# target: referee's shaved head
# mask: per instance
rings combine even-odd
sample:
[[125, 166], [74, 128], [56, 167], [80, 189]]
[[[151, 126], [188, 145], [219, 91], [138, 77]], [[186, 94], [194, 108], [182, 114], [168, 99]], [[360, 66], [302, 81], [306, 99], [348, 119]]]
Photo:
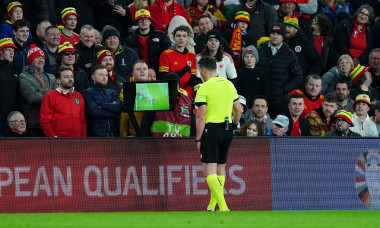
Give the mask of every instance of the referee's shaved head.
[[199, 60], [198, 65], [199, 68], [201, 68], [205, 69], [209, 71], [216, 71], [216, 65], [217, 65], [215, 60], [214, 58], [210, 56], [206, 56]]

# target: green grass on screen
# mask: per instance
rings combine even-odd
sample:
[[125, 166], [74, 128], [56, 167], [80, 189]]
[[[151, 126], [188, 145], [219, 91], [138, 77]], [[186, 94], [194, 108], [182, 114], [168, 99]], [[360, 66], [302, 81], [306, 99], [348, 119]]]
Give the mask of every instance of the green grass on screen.
[[0, 214], [0, 227], [26, 227], [30, 228], [35, 227], [68, 227], [73, 228], [78, 227], [83, 228], [87, 227], [91, 228], [102, 227], [112, 228], [125, 227], [169, 228], [172, 227], [220, 227], [232, 228], [245, 227], [343, 227], [380, 227], [380, 211], [288, 211], [282, 212], [258, 211], [256, 212], [151, 212], [141, 213], [137, 212], [125, 213], [39, 213], [17, 214]]

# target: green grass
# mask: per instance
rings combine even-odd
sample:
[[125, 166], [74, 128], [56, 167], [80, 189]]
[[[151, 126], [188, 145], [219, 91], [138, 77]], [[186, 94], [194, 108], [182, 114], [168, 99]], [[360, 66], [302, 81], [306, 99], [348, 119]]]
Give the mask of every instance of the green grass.
[[132, 213], [39, 213], [17, 214], [0, 214], [0, 227], [68, 227], [72, 228], [77, 227], [89, 227], [93, 228], [98, 227], [147, 227], [151, 228], [190, 227], [226, 227], [230, 228], [247, 227], [345, 227], [380, 227], [380, 211], [296, 211], [274, 212], [266, 212], [258, 211], [256, 212], [158, 212], [140, 213], [136, 212]]

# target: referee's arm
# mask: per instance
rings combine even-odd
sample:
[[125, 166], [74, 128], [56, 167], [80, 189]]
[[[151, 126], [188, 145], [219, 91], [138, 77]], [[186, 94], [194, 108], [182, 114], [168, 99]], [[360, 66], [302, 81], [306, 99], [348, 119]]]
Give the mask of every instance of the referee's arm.
[[[196, 118], [196, 140], [200, 140], [202, 136], [203, 131], [205, 126], [205, 119], [207, 106], [208, 105], [204, 104], [199, 106], [198, 107]], [[199, 142], [197, 142], [197, 149], [200, 150], [200, 147], [201, 143]]]
[[241, 106], [241, 104], [239, 100], [240, 99], [238, 99], [234, 101], [233, 108], [233, 122], [234, 124], [238, 124], [240, 120], [242, 114], [240, 110]]

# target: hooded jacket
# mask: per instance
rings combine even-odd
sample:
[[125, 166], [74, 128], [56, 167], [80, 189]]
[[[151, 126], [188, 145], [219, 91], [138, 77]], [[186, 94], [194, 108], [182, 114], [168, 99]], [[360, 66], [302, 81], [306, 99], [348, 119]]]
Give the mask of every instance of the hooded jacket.
[[[164, 32], [156, 30], [153, 26], [150, 26], [150, 31], [148, 35], [148, 54], [149, 64], [153, 67], [156, 72], [158, 72], [159, 68], [159, 60], [161, 53], [167, 49], [171, 46], [171, 42], [167, 35]], [[131, 48], [138, 54], [140, 54], [141, 48], [141, 44], [139, 41], [139, 29], [137, 29], [127, 38], [126, 43], [126, 45]]]
[[41, 69], [33, 68], [28, 65], [23, 70], [19, 77], [21, 100], [20, 108], [22, 113], [25, 117], [28, 123], [28, 127], [40, 127], [39, 121], [40, 117], [40, 110], [43, 97], [45, 94], [54, 89], [57, 88], [56, 80], [54, 76], [45, 72]]

